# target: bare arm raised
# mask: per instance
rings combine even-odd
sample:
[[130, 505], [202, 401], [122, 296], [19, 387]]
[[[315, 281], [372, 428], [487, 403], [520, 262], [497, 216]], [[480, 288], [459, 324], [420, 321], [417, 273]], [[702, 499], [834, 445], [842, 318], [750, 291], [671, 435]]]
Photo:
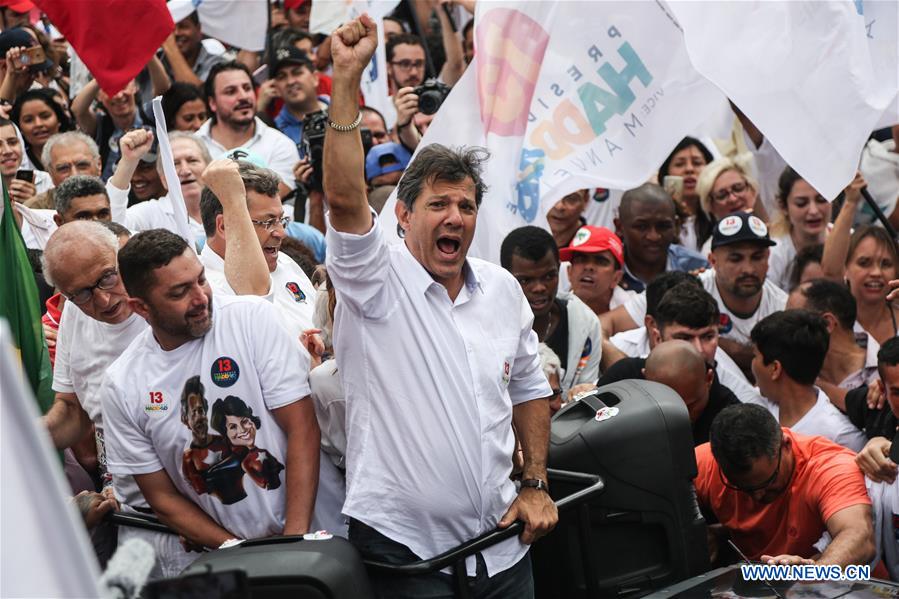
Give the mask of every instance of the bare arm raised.
[[[332, 226], [338, 231], [363, 235], [371, 229], [372, 220], [366, 197], [366, 188], [364, 174], [364, 154], [359, 127], [346, 131], [340, 131], [329, 125], [326, 132], [324, 148], [323, 185], [330, 209], [329, 218]], [[331, 101], [329, 116], [331, 123], [341, 126], [347, 126], [355, 123], [359, 113], [358, 99], [361, 76], [364, 68], [369, 63], [377, 45], [376, 24], [364, 13], [361, 17], [344, 24], [331, 37], [331, 50], [333, 62]]]

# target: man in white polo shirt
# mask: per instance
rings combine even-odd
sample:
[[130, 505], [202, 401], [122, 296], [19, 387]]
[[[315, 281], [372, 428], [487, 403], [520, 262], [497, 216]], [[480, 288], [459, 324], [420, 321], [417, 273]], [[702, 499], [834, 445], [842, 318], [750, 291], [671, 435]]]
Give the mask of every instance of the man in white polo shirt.
[[[360, 77], [377, 46], [376, 24], [365, 15], [340, 27], [332, 37], [333, 74], [332, 101], [324, 155], [324, 188], [329, 200], [327, 265], [337, 296], [333, 339], [347, 397], [347, 498], [343, 513], [351, 518], [349, 537], [365, 558], [401, 563], [432, 557], [479, 534], [520, 519], [525, 522], [525, 532], [465, 560], [472, 597], [532, 597], [534, 588], [526, 545], [554, 527], [558, 515], [546, 489], [550, 388], [540, 366], [532, 313], [518, 282], [499, 266], [467, 257], [484, 188], [480, 173], [484, 153], [478, 149], [453, 150], [435, 144], [422, 149], [407, 169], [398, 187], [397, 216], [405, 243], [389, 245], [384, 231], [366, 201], [358, 99]], [[453, 596], [452, 578], [445, 573], [403, 578], [371, 574], [376, 593], [383, 597]], [[514, 447], [513, 422], [525, 457], [520, 493], [510, 478]]]
[[292, 140], [276, 129], [269, 127], [256, 116], [256, 100], [251, 73], [245, 65], [235, 61], [214, 65], [205, 83], [205, 92], [210, 112], [210, 119], [205, 122], [196, 133], [206, 144], [213, 159], [219, 158], [231, 150], [238, 148], [249, 150], [260, 157], [262, 161], [280, 176], [279, 196], [283, 197], [296, 187], [293, 168], [299, 160], [299, 152]]
[[[256, 295], [266, 297], [274, 303], [289, 332], [296, 338], [305, 330], [313, 327], [312, 315], [315, 290], [310, 280], [298, 265], [279, 249], [286, 234], [285, 228], [287, 221], [278, 192], [278, 175], [271, 170], [259, 167], [249, 162], [221, 159], [213, 163], [204, 175], [205, 186], [200, 202], [200, 209], [207, 240], [200, 257], [211, 285], [217, 293], [229, 295]], [[226, 228], [230, 226], [255, 230], [244, 237], [240, 236], [248, 231], [236, 229], [228, 238], [237, 243], [229, 250], [230, 241], [226, 240]], [[236, 208], [246, 205], [246, 209], [239, 212], [224, 210], [220, 196]], [[226, 255], [230, 250], [234, 255], [230, 257], [234, 267], [229, 269], [226, 263]], [[248, 240], [246, 246], [241, 245], [241, 238]], [[254, 248], [252, 242], [258, 239], [258, 246]]]

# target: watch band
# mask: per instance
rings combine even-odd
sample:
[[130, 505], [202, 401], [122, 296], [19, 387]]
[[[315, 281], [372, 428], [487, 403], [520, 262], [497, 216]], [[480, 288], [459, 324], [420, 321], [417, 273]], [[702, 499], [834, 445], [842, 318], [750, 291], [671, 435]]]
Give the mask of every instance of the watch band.
[[525, 479], [521, 480], [520, 484], [522, 489], [527, 488], [532, 488], [538, 490], [542, 490], [548, 492], [548, 484], [544, 480], [532, 478], [533, 479]]

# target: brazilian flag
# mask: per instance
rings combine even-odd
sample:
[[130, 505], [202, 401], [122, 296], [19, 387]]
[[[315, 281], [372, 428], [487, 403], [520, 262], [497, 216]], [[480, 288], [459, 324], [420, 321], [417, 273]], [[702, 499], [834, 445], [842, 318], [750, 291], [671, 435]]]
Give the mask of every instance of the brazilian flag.
[[42, 413], [47, 413], [55, 397], [52, 388], [52, 371], [47, 347], [42, 329], [38, 290], [27, 256], [24, 241], [16, 224], [7, 188], [3, 185], [3, 202], [0, 214], [0, 287], [0, 318], [5, 319], [11, 329], [13, 341], [17, 347], [26, 378], [32, 389]]

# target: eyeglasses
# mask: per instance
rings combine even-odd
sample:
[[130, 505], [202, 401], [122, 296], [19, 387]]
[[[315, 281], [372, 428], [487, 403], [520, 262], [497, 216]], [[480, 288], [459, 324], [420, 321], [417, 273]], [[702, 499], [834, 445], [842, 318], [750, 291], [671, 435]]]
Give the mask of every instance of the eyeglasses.
[[74, 162], [57, 164], [53, 166], [55, 172], [61, 175], [65, 175], [71, 172], [74, 167], [76, 172], [82, 172], [89, 171], [94, 164], [92, 161], [78, 161]]
[[746, 191], [750, 187], [746, 181], [735, 183], [728, 188], [722, 189], [712, 194], [712, 198], [717, 202], [724, 202], [733, 194], [740, 194]]
[[726, 480], [720, 466], [718, 470], [720, 480], [724, 486], [732, 490], [740, 491], [749, 494], [767, 490], [776, 480], [779, 474], [782, 461], [783, 449], [782, 441], [781, 444], [778, 455], [778, 459], [776, 467], [772, 475], [765, 481], [762, 484], [751, 487], [744, 487], [735, 485]]
[[400, 61], [392, 61], [391, 64], [395, 66], [404, 71], [408, 71], [413, 69], [418, 70], [422, 70], [425, 65], [425, 60], [417, 60], [413, 61], [409, 60], [402, 60]]
[[88, 302], [92, 297], [95, 289], [106, 290], [110, 289], [118, 283], [119, 277], [118, 271], [114, 269], [105, 272], [97, 282], [92, 286], [83, 288], [71, 294], [62, 293], [63, 296], [77, 305], [82, 305]]
[[288, 217], [285, 216], [280, 218], [273, 218], [265, 221], [251, 220], [252, 224], [259, 227], [263, 228], [266, 232], [271, 232], [277, 224], [280, 224], [282, 228], [286, 228], [290, 221]]

